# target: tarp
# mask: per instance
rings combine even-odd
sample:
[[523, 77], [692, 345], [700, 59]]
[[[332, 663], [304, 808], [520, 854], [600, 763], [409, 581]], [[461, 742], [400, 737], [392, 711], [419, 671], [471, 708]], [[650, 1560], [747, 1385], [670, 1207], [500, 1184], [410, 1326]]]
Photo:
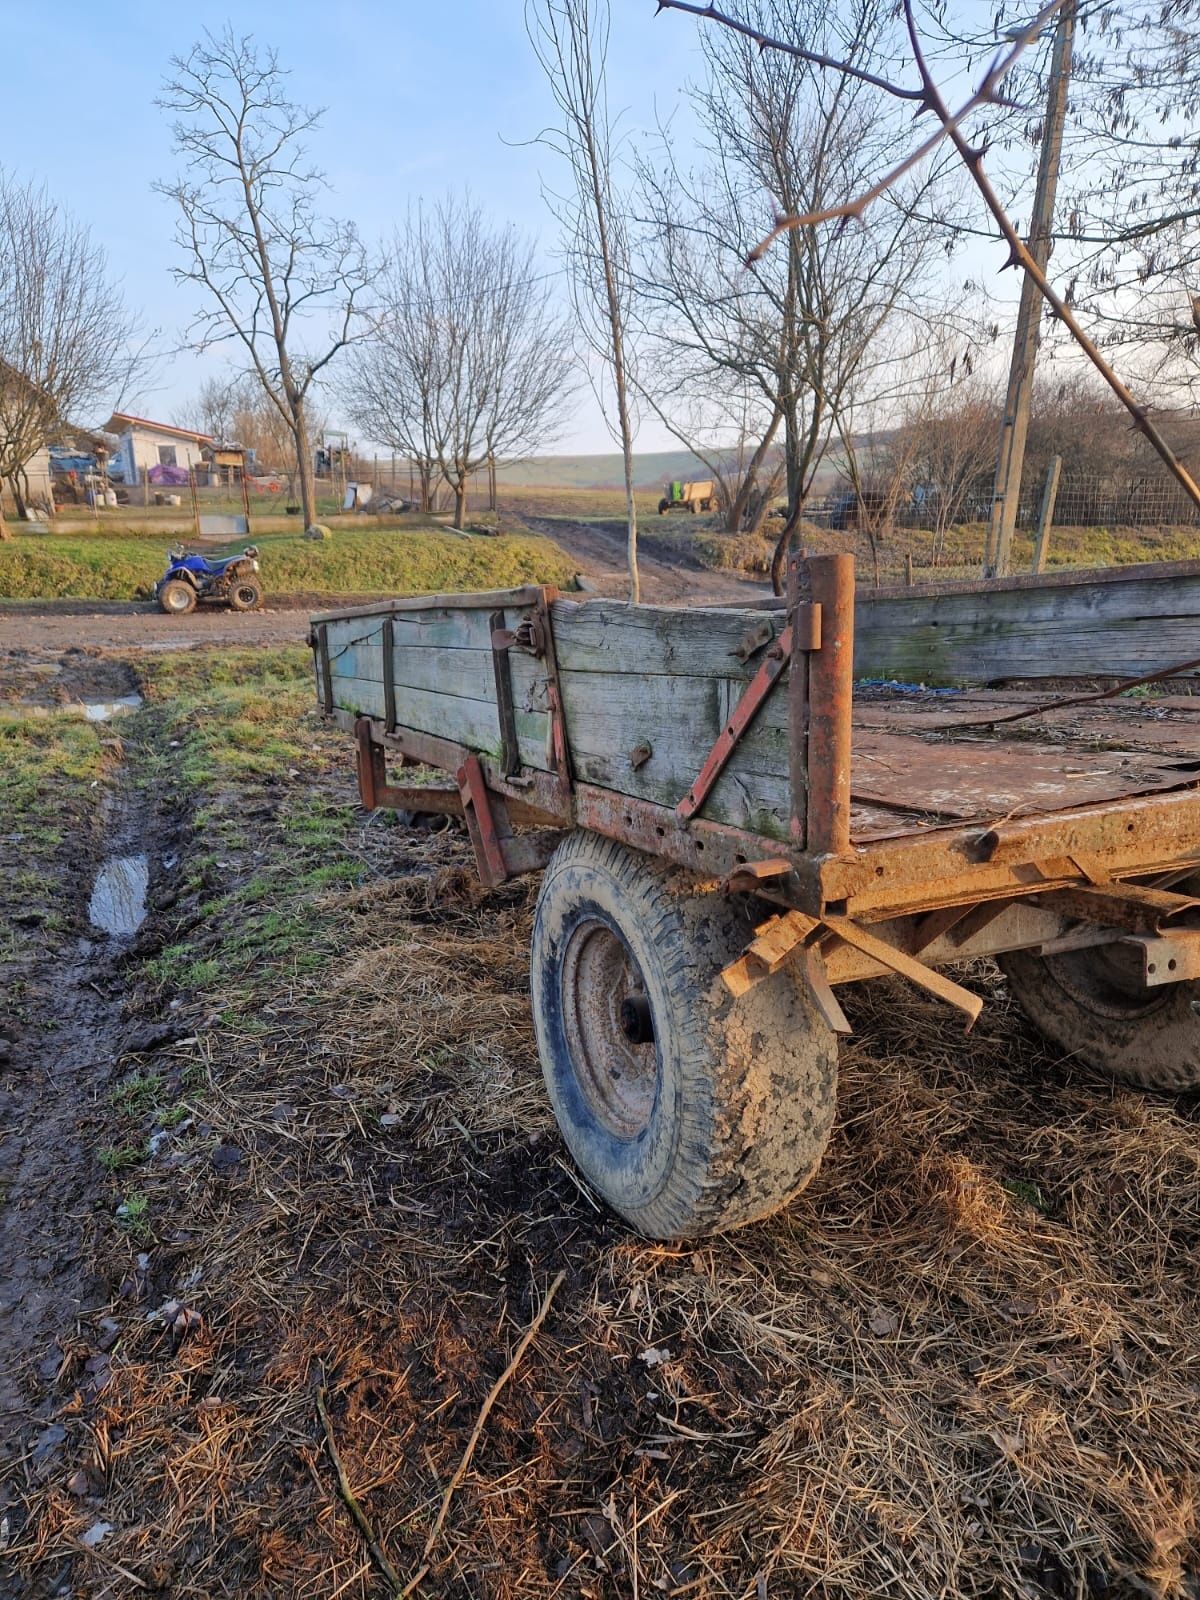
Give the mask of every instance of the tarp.
[[148, 482], [155, 485], [167, 485], [176, 487], [186, 485], [189, 480], [188, 470], [182, 467], [160, 464], [149, 468], [147, 475]]

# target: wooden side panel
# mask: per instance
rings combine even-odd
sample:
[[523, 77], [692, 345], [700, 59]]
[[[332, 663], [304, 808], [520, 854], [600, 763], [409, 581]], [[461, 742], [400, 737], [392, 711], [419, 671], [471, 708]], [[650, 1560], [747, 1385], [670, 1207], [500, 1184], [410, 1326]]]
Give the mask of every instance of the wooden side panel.
[[[759, 651], [744, 665], [734, 653], [750, 630], [763, 625], [761, 612], [642, 607], [599, 601], [580, 605], [559, 601], [553, 608], [555, 639], [573, 769], [576, 779], [673, 808], [682, 799], [762, 657]], [[784, 679], [716, 783], [703, 809], [703, 817], [780, 840], [788, 837], [790, 794], [786, 726], [786, 683]]]
[[1139, 568], [1143, 575], [1116, 582], [1110, 573], [1102, 579], [991, 589], [979, 587], [952, 592], [874, 595], [860, 591], [856, 613], [855, 673], [858, 678], [891, 678], [928, 684], [983, 683], [1010, 678], [1085, 676], [1134, 676], [1200, 657], [1200, 573], [1175, 571], [1153, 574]]
[[[353, 713], [385, 718], [385, 698], [383, 686], [384, 629], [391, 628], [395, 725], [434, 735], [499, 759], [502, 741], [497, 709], [489, 610], [447, 607], [336, 617], [326, 624], [335, 706]], [[518, 746], [523, 765], [550, 771], [547, 678], [544, 664], [525, 653], [509, 652]], [[507, 626], [515, 627], [526, 611], [521, 607], [500, 608]]]

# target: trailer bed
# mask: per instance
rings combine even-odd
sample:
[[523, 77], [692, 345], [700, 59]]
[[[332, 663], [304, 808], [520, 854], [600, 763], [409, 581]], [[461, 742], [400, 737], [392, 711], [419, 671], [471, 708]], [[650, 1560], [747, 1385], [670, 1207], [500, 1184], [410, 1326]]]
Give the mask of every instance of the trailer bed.
[[[1112, 1075], [1155, 1088], [1200, 1088], [1200, 700], [1154, 690], [1109, 699], [1095, 679], [1171, 680], [1200, 667], [1200, 565], [1028, 583], [855, 597], [849, 557], [795, 558], [786, 604], [752, 609], [668, 608], [567, 600], [546, 589], [400, 600], [313, 619], [319, 703], [355, 736], [363, 805], [461, 815], [486, 884], [544, 867], [531, 948], [531, 999], [546, 1083], [565, 1139], [592, 1183], [643, 1231], [662, 1238], [742, 1223], [786, 1201], [812, 1172], [831, 1126], [837, 1035], [850, 1030], [835, 987], [895, 973], [976, 1021], [983, 998], [943, 970], [984, 955], [1000, 960], [1017, 1003], [1051, 1041]], [[388, 759], [453, 774], [453, 786], [396, 783]]]
[[1005, 819], [1193, 787], [1200, 775], [1200, 698], [1180, 697], [1112, 701], [1045, 712], [1009, 724], [994, 721], [1037, 710], [1047, 693], [980, 691], [957, 694], [907, 692], [882, 686], [860, 689], [853, 716], [851, 839], [895, 839], [932, 827], [973, 822], [989, 826]]

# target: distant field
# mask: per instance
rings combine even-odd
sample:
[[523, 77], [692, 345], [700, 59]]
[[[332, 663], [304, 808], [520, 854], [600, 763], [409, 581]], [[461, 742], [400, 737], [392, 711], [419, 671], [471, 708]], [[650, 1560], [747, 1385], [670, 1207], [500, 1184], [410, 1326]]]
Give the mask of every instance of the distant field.
[[[583, 520], [600, 518], [624, 520], [626, 512], [624, 490], [620, 488], [571, 488], [548, 486], [513, 486], [502, 486], [499, 496], [500, 511], [519, 517], [563, 517]], [[657, 512], [661, 489], [634, 492], [639, 521], [651, 519], [657, 524], [659, 520]]]
[[[507, 487], [566, 489], [609, 489], [620, 491], [624, 482], [623, 457], [615, 452], [609, 454], [539, 457], [498, 469], [497, 478], [502, 491]], [[712, 476], [704, 464], [687, 450], [635, 454], [634, 487], [661, 491], [659, 486], [672, 479], [694, 479]]]
[[[256, 534], [266, 595], [309, 594], [411, 593], [510, 587], [537, 580], [566, 586], [575, 566], [551, 541], [532, 535], [485, 537], [449, 534], [436, 525], [408, 529], [344, 531], [327, 541], [310, 541], [297, 534]], [[0, 599], [75, 598], [126, 600], [147, 596], [164, 569], [166, 546], [162, 533], [125, 531], [23, 535], [0, 544]]]

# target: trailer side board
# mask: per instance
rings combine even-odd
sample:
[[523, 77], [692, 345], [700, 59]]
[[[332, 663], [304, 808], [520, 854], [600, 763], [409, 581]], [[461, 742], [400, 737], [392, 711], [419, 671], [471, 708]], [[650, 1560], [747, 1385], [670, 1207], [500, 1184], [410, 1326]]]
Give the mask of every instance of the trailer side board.
[[855, 674], [857, 678], [890, 678], [933, 685], [993, 682], [1011, 678], [1135, 677], [1200, 657], [1200, 562], [1179, 562], [978, 583], [949, 584], [926, 590], [860, 591], [856, 607]]
[[[369, 716], [383, 723], [389, 732], [398, 727], [437, 736], [499, 760], [503, 738], [497, 702], [492, 633], [494, 617], [504, 628], [515, 628], [527, 613], [528, 605], [497, 595], [486, 604], [465, 608], [450, 602], [442, 606], [394, 604], [384, 609], [322, 619], [334, 710]], [[540, 771], [552, 771], [546, 668], [533, 657], [513, 651], [508, 653], [518, 748], [522, 764]], [[392, 692], [390, 702], [385, 685], [389, 655]]]

